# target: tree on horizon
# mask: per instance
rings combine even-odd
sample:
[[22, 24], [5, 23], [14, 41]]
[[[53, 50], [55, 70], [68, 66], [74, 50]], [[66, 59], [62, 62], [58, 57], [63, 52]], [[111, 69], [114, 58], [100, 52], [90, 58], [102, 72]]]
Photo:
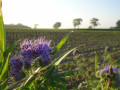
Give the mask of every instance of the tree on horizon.
[[120, 28], [120, 21], [119, 19], [116, 23], [116, 27], [119, 28]]
[[75, 29], [77, 25], [79, 30], [79, 24], [80, 26], [82, 21], [84, 21], [80, 18], [75, 18], [77, 19], [73, 19], [73, 25]]
[[97, 22], [100, 20], [96, 18], [92, 18], [90, 21], [90, 24], [94, 27], [99, 26], [97, 25], [101, 25]]
[[61, 27], [61, 22], [56, 22], [53, 26], [54, 29], [59, 29], [57, 28]]

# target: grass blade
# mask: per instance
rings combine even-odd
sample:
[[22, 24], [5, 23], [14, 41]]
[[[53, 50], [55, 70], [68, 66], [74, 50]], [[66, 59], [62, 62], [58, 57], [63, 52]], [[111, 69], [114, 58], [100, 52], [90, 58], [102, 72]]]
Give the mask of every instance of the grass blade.
[[3, 53], [1, 53], [0, 58], [0, 74], [1, 72], [3, 63], [4, 57], [3, 58]]
[[4, 59], [8, 56], [8, 55], [14, 48], [20, 40], [19, 40], [16, 42], [8, 48], [4, 51], [6, 52], [3, 52], [0, 56], [0, 74], [1, 72], [1, 71], [5, 63]]
[[4, 66], [0, 76], [0, 81], [4, 76], [4, 78], [8, 78], [8, 70], [9, 62], [9, 58], [10, 54], [9, 54]]
[[3, 20], [2, 11], [0, 7], [0, 51], [3, 52], [5, 51], [6, 47], [6, 33], [5, 33]]
[[82, 46], [84, 45], [82, 45], [77, 47], [76, 47], [70, 50], [66, 53], [63, 54], [55, 60], [54, 65], [59, 65], [62, 60], [70, 53], [74, 50]]
[[[0, 82], [2, 80], [2, 83], [1, 83], [2, 85], [0, 87], [1, 88], [5, 90], [5, 88], [7, 88], [8, 87], [8, 69], [9, 69], [9, 56], [10, 56], [10, 54], [8, 56], [4, 66], [2, 67], [2, 70], [0, 75]], [[5, 81], [5, 82], [4, 81]], [[3, 83], [3, 84], [2, 83]]]
[[0, 7], [0, 74], [1, 72], [4, 59], [3, 52], [5, 51], [6, 45], [6, 33], [5, 33], [3, 20], [2, 11]]
[[4, 57], [7, 57], [8, 55], [14, 48], [18, 43], [20, 40], [17, 41], [12, 45], [8, 48], [7, 48], [3, 54]]
[[98, 56], [97, 58], [97, 53], [95, 51], [95, 71], [96, 73], [97, 66], [97, 62]]
[[73, 31], [72, 31], [68, 33], [58, 44], [55, 49], [52, 53], [52, 55], [56, 53], [58, 51], [59, 51], [62, 46], [67, 40], [70, 35]]

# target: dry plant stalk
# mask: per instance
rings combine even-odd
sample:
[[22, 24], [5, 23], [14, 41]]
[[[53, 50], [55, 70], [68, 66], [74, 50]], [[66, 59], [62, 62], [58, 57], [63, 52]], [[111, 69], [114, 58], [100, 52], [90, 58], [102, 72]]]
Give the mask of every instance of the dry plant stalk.
[[0, 0], [0, 10], [2, 7], [2, 0]]

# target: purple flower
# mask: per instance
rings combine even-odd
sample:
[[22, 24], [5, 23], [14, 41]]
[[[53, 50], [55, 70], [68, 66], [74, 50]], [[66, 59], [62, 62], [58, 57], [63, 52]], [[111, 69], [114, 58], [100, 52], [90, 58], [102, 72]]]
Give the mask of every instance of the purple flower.
[[[109, 73], [110, 68], [111, 66], [107, 66], [103, 68], [105, 69], [102, 70], [102, 73]], [[112, 68], [114, 73], [115, 72], [117, 74], [119, 74], [119, 71], [117, 67], [116, 66], [112, 66]]]
[[33, 56], [33, 45], [32, 40], [29, 40], [28, 39], [24, 40], [21, 44], [20, 42], [21, 54], [24, 58], [28, 57], [26, 58], [32, 58]]
[[32, 49], [30, 48], [22, 50], [20, 54], [23, 56], [21, 57], [28, 58], [33, 58], [33, 53], [34, 53]]
[[22, 72], [23, 63], [21, 59], [22, 58], [16, 57], [18, 58], [12, 58], [9, 63], [10, 65], [10, 75], [12, 78], [13, 76], [15, 80], [18, 81], [20, 78], [21, 70]]
[[31, 67], [31, 63], [33, 60], [34, 59], [38, 57], [40, 57], [41, 61], [45, 62], [49, 62], [49, 61], [51, 57], [51, 54], [50, 56], [52, 49], [51, 45], [50, 47], [51, 40], [46, 40], [46, 39], [42, 37], [40, 38], [39, 38], [35, 40], [29, 40], [27, 39], [25, 40], [21, 43], [20, 44], [21, 52], [20, 53], [22, 57], [24, 63], [24, 67]]
[[20, 46], [21, 50], [27, 49], [31, 47], [32, 47], [33, 43], [32, 44], [32, 40], [25, 39], [21, 44], [20, 42]]
[[45, 40], [45, 38], [38, 38], [38, 39], [34, 41], [34, 49], [35, 53], [36, 53], [41, 57], [39, 58], [43, 61], [49, 61], [51, 56], [50, 57], [51, 50], [52, 52], [52, 47], [50, 46], [51, 40], [47, 41], [49, 40]]
[[20, 53], [22, 57], [21, 57], [23, 61], [25, 69], [26, 68], [30, 68], [31, 67], [31, 63], [33, 60], [34, 54], [32, 53], [34, 53], [32, 40], [26, 40], [28, 39], [25, 40], [21, 43], [20, 44], [21, 52]]

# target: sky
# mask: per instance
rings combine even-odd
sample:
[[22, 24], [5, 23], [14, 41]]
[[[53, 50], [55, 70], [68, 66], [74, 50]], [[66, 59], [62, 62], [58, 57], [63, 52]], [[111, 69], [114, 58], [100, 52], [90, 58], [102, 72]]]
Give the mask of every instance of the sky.
[[100, 26], [99, 24], [98, 28], [106, 28], [115, 27], [117, 21], [120, 20], [120, 0], [2, 0], [2, 5], [3, 19], [5, 24], [16, 24], [21, 23], [25, 25], [27, 25], [33, 28], [34, 26], [34, 24], [38, 24], [38, 28], [53, 28], [53, 24], [56, 22], [61, 22], [61, 28], [73, 28], [73, 22], [72, 24], [73, 19], [78, 18], [80, 18], [84, 21], [82, 22], [81, 23], [80, 28], [88, 28], [90, 25], [90, 19], [94, 18], [98, 18], [99, 20]]

